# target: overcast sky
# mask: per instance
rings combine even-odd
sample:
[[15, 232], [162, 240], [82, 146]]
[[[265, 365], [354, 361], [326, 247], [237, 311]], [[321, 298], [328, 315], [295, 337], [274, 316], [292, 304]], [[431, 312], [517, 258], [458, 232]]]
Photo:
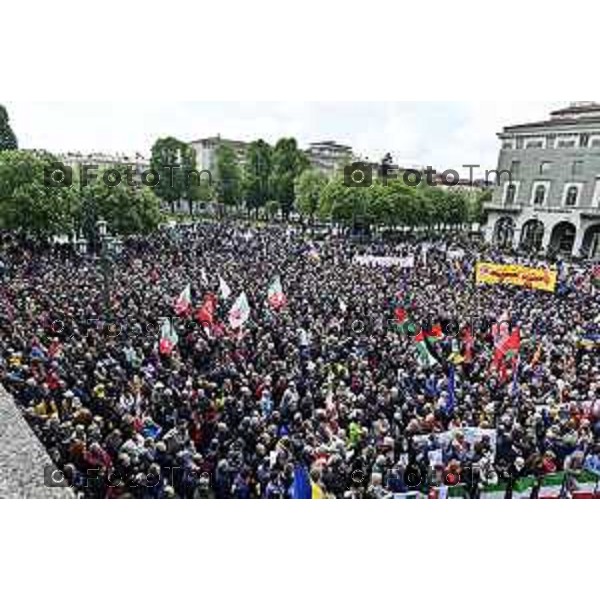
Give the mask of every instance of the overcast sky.
[[377, 161], [389, 150], [400, 165], [430, 165], [439, 170], [454, 168], [470, 163], [482, 164], [482, 168], [495, 168], [499, 146], [496, 134], [505, 125], [544, 119], [552, 109], [566, 105], [565, 101], [531, 101], [513, 103], [471, 102], [209, 102], [140, 103], [126, 102], [6, 102], [12, 126], [22, 148], [41, 148], [54, 152], [70, 151], [139, 152], [149, 156], [151, 147], [156, 138], [171, 135], [187, 141], [215, 135], [248, 141], [261, 137], [271, 143], [284, 136], [294, 136], [303, 147], [313, 141], [332, 140], [351, 145], [356, 152]]

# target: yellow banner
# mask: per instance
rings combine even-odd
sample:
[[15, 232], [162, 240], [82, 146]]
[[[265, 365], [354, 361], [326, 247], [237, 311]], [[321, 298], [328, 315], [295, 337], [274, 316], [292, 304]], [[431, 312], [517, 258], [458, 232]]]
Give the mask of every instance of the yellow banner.
[[476, 264], [476, 284], [506, 284], [519, 286], [551, 292], [555, 291], [557, 279], [557, 271], [550, 269], [525, 267], [520, 265], [510, 265], [491, 263], [480, 263]]

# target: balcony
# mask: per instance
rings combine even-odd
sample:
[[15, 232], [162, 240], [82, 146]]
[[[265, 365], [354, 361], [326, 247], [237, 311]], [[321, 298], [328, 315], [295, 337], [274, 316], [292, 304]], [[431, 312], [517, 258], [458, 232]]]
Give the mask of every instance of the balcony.
[[582, 207], [580, 210], [581, 218], [594, 219], [600, 219], [600, 207]]
[[510, 213], [516, 214], [521, 212], [525, 205], [521, 203], [506, 204], [501, 202], [487, 202], [483, 204], [483, 211], [492, 211]]

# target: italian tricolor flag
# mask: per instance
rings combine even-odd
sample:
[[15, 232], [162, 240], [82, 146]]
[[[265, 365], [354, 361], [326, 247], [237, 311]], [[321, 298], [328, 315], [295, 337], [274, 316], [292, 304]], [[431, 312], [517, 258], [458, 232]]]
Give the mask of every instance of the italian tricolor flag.
[[270, 284], [268, 288], [267, 296], [269, 305], [274, 309], [278, 309], [286, 305], [287, 300], [285, 295], [283, 292], [280, 277], [276, 276]]
[[185, 314], [191, 309], [191, 287], [189, 283], [178, 297], [175, 303], [175, 312], [179, 317]]
[[179, 339], [176, 331], [169, 318], [165, 318], [162, 324], [159, 341], [159, 352], [164, 355], [170, 355], [172, 351], [177, 344]]
[[247, 297], [243, 291], [232, 307], [229, 313], [229, 324], [232, 329], [240, 329], [249, 318], [250, 313], [250, 309]]
[[219, 277], [219, 291], [221, 295], [224, 300], [227, 300], [231, 294], [231, 289], [224, 279], [220, 276]]

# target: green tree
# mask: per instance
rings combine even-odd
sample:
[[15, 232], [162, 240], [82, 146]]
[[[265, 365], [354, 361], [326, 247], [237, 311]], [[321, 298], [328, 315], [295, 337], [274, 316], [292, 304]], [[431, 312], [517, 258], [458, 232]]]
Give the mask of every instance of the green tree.
[[236, 206], [239, 202], [241, 190], [241, 171], [238, 162], [235, 150], [227, 143], [220, 143], [215, 152], [216, 178], [216, 192], [218, 199], [225, 207]]
[[445, 222], [449, 224], [452, 227], [462, 225], [468, 221], [468, 201], [467, 196], [464, 192], [457, 190], [451, 190], [447, 192]]
[[319, 202], [323, 191], [327, 183], [327, 179], [325, 175], [318, 170], [307, 169], [295, 178], [295, 187], [296, 209], [300, 214], [309, 218], [311, 225], [314, 223], [314, 217], [319, 207]]
[[279, 203], [275, 200], [270, 200], [266, 203], [265, 208], [265, 210], [267, 214], [269, 219], [273, 219], [277, 214], [281, 208]]
[[194, 193], [189, 189], [193, 184], [189, 183], [194, 176], [189, 174], [196, 169], [196, 154], [194, 149], [187, 144], [172, 137], [158, 139], [153, 146], [151, 152], [151, 167], [159, 176], [159, 182], [154, 188], [156, 195], [171, 208], [172, 213], [175, 209], [175, 203], [182, 199], [187, 202], [191, 213], [194, 200]]
[[9, 123], [9, 119], [8, 114], [4, 106], [0, 104], [0, 151], [9, 150], [16, 150], [18, 146], [16, 137]]
[[257, 217], [260, 208], [265, 207], [268, 201], [272, 198], [271, 181], [273, 153], [271, 146], [261, 139], [251, 143], [248, 148], [244, 168], [244, 179], [243, 188], [246, 207], [249, 211], [254, 210]]
[[468, 221], [471, 223], [482, 223], [484, 220], [484, 205], [492, 201], [493, 191], [487, 188], [486, 190], [473, 194], [468, 205]]
[[329, 219], [338, 224], [348, 227], [353, 227], [359, 224], [368, 224], [370, 219], [368, 209], [370, 195], [372, 194], [371, 188], [350, 187], [346, 185], [342, 177], [336, 177], [329, 181], [323, 190], [319, 204], [319, 215], [324, 219]]
[[188, 207], [190, 216], [192, 215], [194, 206], [203, 206], [214, 201], [215, 195], [212, 182], [202, 178], [195, 181], [190, 181], [190, 184], [188, 194]]
[[370, 197], [371, 201], [370, 210], [374, 220], [378, 223], [383, 225], [395, 227], [399, 225], [411, 225], [414, 219], [416, 206], [416, 192], [414, 187], [407, 186], [400, 177], [395, 179], [389, 179], [386, 185], [376, 182], [372, 187]]
[[273, 151], [272, 170], [271, 176], [273, 196], [280, 204], [283, 214], [287, 218], [295, 203], [295, 188], [294, 183], [297, 177], [308, 167], [309, 163], [307, 157], [298, 147], [296, 140], [293, 138], [282, 138], [276, 144]]
[[57, 160], [49, 154], [14, 150], [7, 150], [0, 153], [0, 222], [4, 228], [15, 230], [37, 237], [44, 237], [72, 232], [72, 221], [71, 216], [76, 207], [77, 199], [71, 188], [47, 186], [44, 175], [50, 170], [50, 165]]
[[109, 170], [117, 172], [121, 175], [120, 183], [116, 184], [116, 179], [109, 178], [107, 169], [102, 170], [86, 186], [81, 189], [81, 198], [80, 211], [77, 220], [87, 239], [94, 243], [96, 236], [96, 223], [99, 218], [105, 219], [111, 232], [116, 234], [125, 235], [144, 233], [149, 233], [157, 227], [161, 219], [160, 200], [152, 189], [137, 182], [133, 185], [128, 184], [126, 177], [127, 169], [123, 166], [111, 166]]

